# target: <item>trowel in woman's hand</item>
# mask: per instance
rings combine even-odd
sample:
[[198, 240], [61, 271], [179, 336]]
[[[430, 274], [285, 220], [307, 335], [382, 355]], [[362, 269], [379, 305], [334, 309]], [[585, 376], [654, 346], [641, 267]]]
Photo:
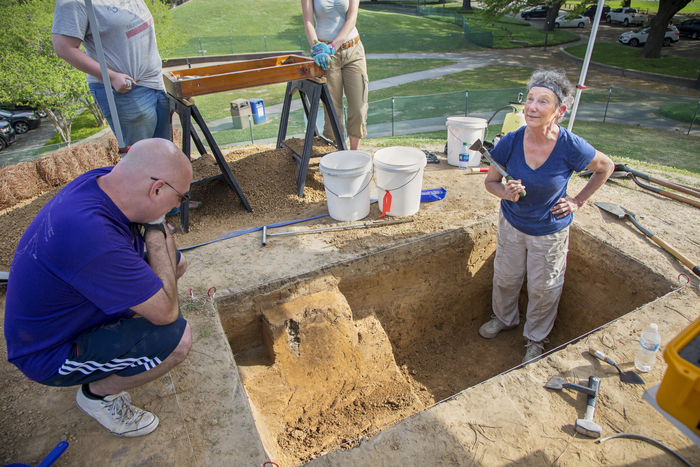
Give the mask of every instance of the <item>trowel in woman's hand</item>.
[[[495, 162], [492, 156], [488, 150], [484, 147], [480, 139], [477, 139], [475, 143], [471, 145], [469, 149], [474, 151], [478, 151], [487, 158], [487, 159], [492, 165], [496, 167], [503, 177], [505, 177], [507, 181], [515, 179], [507, 173], [504, 168]], [[519, 193], [519, 197], [526, 197], [526, 191], [524, 190]]]
[[700, 266], [695, 265], [687, 258], [663, 240], [647, 229], [642, 226], [636, 219], [636, 214], [619, 205], [609, 203], [595, 202], [594, 204], [600, 208], [608, 212], [617, 216], [622, 219], [626, 216], [628, 216], [635, 226], [645, 235], [675, 257], [696, 275], [700, 278]]

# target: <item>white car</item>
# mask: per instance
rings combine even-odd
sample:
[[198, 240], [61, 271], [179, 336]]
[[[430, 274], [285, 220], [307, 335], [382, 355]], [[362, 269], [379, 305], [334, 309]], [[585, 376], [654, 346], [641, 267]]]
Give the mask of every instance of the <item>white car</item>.
[[574, 27], [583, 28], [590, 25], [590, 18], [580, 15], [570, 18], [565, 14], [561, 15], [555, 19], [554, 28], [567, 27]]
[[[644, 28], [641, 28], [628, 32], [622, 34], [619, 39], [619, 42], [635, 47], [638, 45], [646, 43], [650, 29], [648, 26]], [[668, 26], [664, 37], [663, 46], [669, 46], [673, 42], [678, 42], [680, 37], [678, 29], [674, 26]]]

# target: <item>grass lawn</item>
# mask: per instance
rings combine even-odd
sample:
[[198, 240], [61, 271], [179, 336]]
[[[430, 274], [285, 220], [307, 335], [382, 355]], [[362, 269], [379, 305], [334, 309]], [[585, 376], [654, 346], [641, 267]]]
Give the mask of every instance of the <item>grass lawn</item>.
[[698, 114], [698, 103], [686, 103], [684, 104], [671, 104], [660, 107], [659, 113], [665, 117], [684, 123], [691, 123], [695, 117], [695, 123], [700, 124], [700, 117]]
[[[700, 174], [700, 138], [663, 130], [619, 124], [595, 122], [575, 121], [574, 132], [585, 139], [597, 149], [612, 157], [617, 162], [631, 161], [657, 165]], [[563, 122], [562, 126], [566, 127], [569, 122]]]
[[[301, 10], [297, 1], [270, 0], [253, 4], [251, 0], [192, 0], [173, 9], [173, 23], [189, 39], [186, 44], [175, 50], [172, 56], [187, 56], [198, 55], [202, 49], [208, 54], [238, 53], [271, 50], [306, 50], [308, 46], [304, 35]], [[366, 50], [370, 53], [408, 51], [449, 51], [474, 49], [475, 45], [465, 41], [461, 26], [437, 18], [421, 17], [377, 11], [363, 5], [358, 16], [357, 27], [362, 35]], [[528, 42], [530, 46], [544, 46], [545, 34], [540, 28], [533, 28], [526, 22], [511, 18], [486, 23], [473, 12], [460, 12], [475, 31], [493, 32], [494, 48], [513, 48], [522, 46], [510, 42], [511, 40]], [[578, 40], [579, 36], [571, 32], [558, 30], [549, 33], [547, 43], [552, 46]], [[446, 11], [457, 12], [462, 3], [454, 3], [447, 6]]]
[[490, 66], [481, 68], [442, 76], [426, 80], [417, 81], [370, 92], [369, 97], [370, 102], [398, 96], [420, 96], [426, 94], [426, 89], [433, 93], [444, 93], [471, 90], [502, 89], [524, 87], [529, 77], [532, 73], [532, 69], [503, 66]]
[[[596, 43], [593, 51], [591, 61], [624, 68], [672, 76], [696, 79], [700, 73], [700, 61], [690, 60], [663, 54], [661, 59], [639, 59], [642, 48], [634, 48], [617, 44], [603, 43]], [[584, 58], [586, 51], [587, 43], [566, 48], [566, 51], [579, 58]]]
[[[670, 173], [676, 172], [695, 175], [700, 174], [700, 137], [688, 136], [662, 130], [610, 123], [575, 121], [574, 132], [585, 139], [597, 149], [607, 154], [616, 162], [623, 162], [644, 171], [643, 167], [651, 167], [660, 169]], [[381, 147], [402, 146], [424, 147], [435, 144], [444, 145], [447, 140], [447, 131], [439, 131], [401, 136], [371, 139], [372, 143]], [[487, 139], [489, 140], [501, 130], [501, 125], [490, 125]], [[569, 122], [562, 122], [561, 126], [566, 128]], [[661, 148], [658, 144], [659, 140], [665, 142]]]
[[[90, 111], [86, 109], [78, 116], [73, 121], [71, 127], [71, 141], [76, 141], [84, 139], [95, 134], [109, 126], [107, 125], [99, 127], [94, 117]], [[62, 143], [62, 142], [58, 133], [46, 143], [45, 146]]]

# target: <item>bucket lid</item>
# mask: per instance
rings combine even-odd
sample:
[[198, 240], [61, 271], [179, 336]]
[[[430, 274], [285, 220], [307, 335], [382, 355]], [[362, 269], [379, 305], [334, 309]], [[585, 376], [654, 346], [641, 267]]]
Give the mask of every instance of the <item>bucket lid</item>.
[[427, 163], [427, 159], [425, 153], [417, 148], [409, 147], [402, 147], [391, 147], [382, 149], [376, 152], [374, 156], [374, 163], [376, 167], [386, 172], [402, 173], [415, 172], [425, 167]]
[[324, 175], [340, 177], [352, 177], [370, 172], [372, 168], [372, 159], [370, 155], [361, 151], [346, 150], [344, 151], [337, 151], [326, 155], [321, 158], [319, 164], [319, 170]]
[[486, 128], [488, 124], [487, 120], [483, 118], [473, 117], [447, 117], [447, 126], [458, 126], [468, 128]]

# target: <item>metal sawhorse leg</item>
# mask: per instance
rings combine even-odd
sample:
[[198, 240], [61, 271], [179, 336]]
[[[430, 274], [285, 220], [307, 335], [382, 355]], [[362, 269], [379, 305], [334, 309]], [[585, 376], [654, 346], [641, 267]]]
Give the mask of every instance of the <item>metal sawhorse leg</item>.
[[[182, 150], [189, 160], [191, 151], [190, 142], [191, 137], [194, 141], [197, 149], [201, 155], [205, 155], [206, 151], [202, 142], [192, 125], [192, 118], [201, 130], [210, 148], [221, 171], [220, 175], [199, 180], [193, 181], [191, 185], [195, 185], [219, 178], [223, 178], [238, 197], [249, 212], [252, 212], [252, 208], [242, 191], [200, 113], [193, 101], [181, 101], [175, 98], [171, 95], [168, 95], [171, 110], [178, 114], [182, 128]], [[181, 225], [184, 233], [188, 233], [189, 211], [189, 202], [183, 202], [180, 207]]]
[[[320, 102], [323, 102], [325, 110], [330, 113], [332, 127], [336, 143], [335, 147], [340, 150], [347, 150], [344, 136], [341, 132], [339, 122], [326, 84], [310, 80], [288, 81], [282, 112], [277, 142], [277, 149], [284, 147], [291, 150], [297, 165], [297, 180], [298, 196], [302, 197], [311, 154], [314, 136], [319, 136], [316, 124]], [[295, 90], [299, 91], [308, 122], [301, 156], [283, 142], [286, 137], [291, 105], [292, 95]]]

